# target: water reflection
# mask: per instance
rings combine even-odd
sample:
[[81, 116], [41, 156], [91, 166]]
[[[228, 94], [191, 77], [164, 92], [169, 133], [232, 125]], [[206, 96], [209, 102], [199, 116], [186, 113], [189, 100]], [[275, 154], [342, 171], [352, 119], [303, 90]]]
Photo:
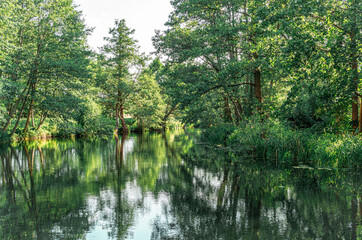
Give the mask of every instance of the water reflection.
[[264, 163], [256, 163], [251, 160], [241, 160], [226, 153], [198, 144], [194, 140], [192, 133], [186, 134], [180, 131], [163, 134], [124, 135], [112, 140], [74, 141], [76, 140], [35, 142], [10, 146], [0, 146], [0, 239], [357, 239], [362, 236], [361, 174], [339, 171], [295, 169], [279, 169]]

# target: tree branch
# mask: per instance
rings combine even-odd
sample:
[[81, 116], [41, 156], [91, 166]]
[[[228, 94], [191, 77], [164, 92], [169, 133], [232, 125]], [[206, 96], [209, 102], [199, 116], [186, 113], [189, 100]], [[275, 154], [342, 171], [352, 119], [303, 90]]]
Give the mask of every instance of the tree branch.
[[[326, 23], [326, 19], [323, 18], [315, 15], [314, 14], [310, 14], [310, 16], [323, 22]], [[332, 25], [342, 31], [344, 31], [344, 29], [340, 26], [334, 23], [332, 23]]]

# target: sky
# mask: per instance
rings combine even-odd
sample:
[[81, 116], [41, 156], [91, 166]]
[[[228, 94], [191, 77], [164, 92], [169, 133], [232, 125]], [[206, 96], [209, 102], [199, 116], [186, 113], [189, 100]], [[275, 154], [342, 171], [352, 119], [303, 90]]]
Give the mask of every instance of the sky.
[[74, 0], [75, 5], [79, 5], [78, 9], [82, 11], [87, 25], [89, 27], [94, 27], [93, 33], [88, 40], [91, 47], [96, 50], [105, 44], [103, 40], [104, 36], [108, 36], [109, 28], [113, 27], [115, 19], [125, 19], [127, 27], [135, 30], [133, 38], [139, 41], [140, 51], [148, 54], [154, 51], [152, 43], [152, 38], [155, 34], [155, 30], [161, 30], [165, 29], [164, 24], [165, 24], [172, 9], [170, 4], [170, 0]]

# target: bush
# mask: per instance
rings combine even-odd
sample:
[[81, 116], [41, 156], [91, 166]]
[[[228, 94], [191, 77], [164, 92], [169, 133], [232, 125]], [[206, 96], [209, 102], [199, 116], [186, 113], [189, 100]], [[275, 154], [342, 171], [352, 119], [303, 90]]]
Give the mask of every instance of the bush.
[[251, 120], [241, 126], [228, 138], [227, 145], [235, 152], [240, 155], [249, 156], [260, 159], [266, 159], [278, 163], [299, 164], [297, 163], [307, 159], [307, 154], [305, 150], [305, 146], [309, 137], [307, 134], [302, 134], [302, 132], [294, 130], [277, 121], [271, 121], [263, 122]]
[[360, 167], [362, 164], [362, 147], [361, 142], [362, 138], [358, 136], [349, 135], [342, 135], [338, 136], [336, 135], [328, 134], [320, 137], [310, 146], [312, 154], [311, 157], [312, 161], [319, 167], [343, 168], [354, 167]]
[[85, 136], [91, 136], [98, 135], [96, 136], [105, 135], [112, 135], [115, 127], [115, 120], [106, 117], [102, 115], [97, 115], [99, 116], [94, 116], [88, 120], [84, 126], [80, 127], [79, 131], [76, 135]]
[[68, 137], [72, 135], [77, 135], [81, 132], [82, 132], [81, 128], [79, 127], [77, 122], [73, 120], [65, 120], [57, 119], [58, 122], [54, 124], [56, 124], [56, 130], [53, 134], [58, 137]]
[[236, 127], [232, 125], [224, 124], [225, 125], [220, 125], [222, 126], [208, 128], [204, 133], [201, 139], [203, 141], [209, 142], [215, 144], [226, 144], [226, 141], [233, 132], [235, 131]]

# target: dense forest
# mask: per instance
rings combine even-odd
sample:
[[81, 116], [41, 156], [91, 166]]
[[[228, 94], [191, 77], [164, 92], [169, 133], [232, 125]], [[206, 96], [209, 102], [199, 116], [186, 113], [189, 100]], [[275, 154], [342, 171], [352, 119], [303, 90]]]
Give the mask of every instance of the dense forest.
[[205, 141], [223, 145], [240, 154], [244, 153], [285, 161], [327, 161], [331, 158], [338, 159], [337, 166], [360, 166], [362, 155], [359, 132], [362, 127], [361, 57], [362, 53], [362, 2], [355, 0], [309, 0], [207, 0], [171, 0], [174, 9], [170, 14], [164, 31], [156, 31], [153, 41], [156, 51], [151, 57], [139, 52], [138, 42], [133, 36], [135, 30], [128, 28], [125, 20], [116, 20], [105, 38], [107, 43], [97, 51], [92, 51], [86, 42], [93, 29], [85, 25], [82, 14], [72, 0], [1, 0], [0, 8], [0, 140], [32, 139], [49, 136], [97, 136], [131, 131], [156, 130], [185, 126], [207, 129], [204, 134]]

